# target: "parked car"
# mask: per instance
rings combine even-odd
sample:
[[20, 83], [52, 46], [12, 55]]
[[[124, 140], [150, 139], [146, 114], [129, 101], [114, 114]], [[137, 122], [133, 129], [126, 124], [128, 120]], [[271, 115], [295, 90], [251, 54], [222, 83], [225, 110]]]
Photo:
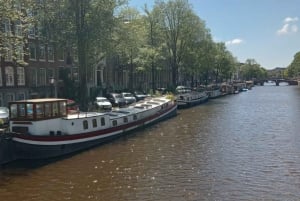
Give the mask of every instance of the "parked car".
[[118, 93], [109, 93], [107, 96], [107, 98], [111, 103], [113, 107], [124, 107], [126, 104], [126, 102], [122, 95]]
[[149, 95], [139, 91], [135, 91], [134, 94], [134, 95], [136, 99], [136, 101], [144, 100], [145, 98], [151, 96]]
[[6, 107], [0, 107], [0, 128], [4, 128], [8, 126], [9, 120], [9, 109]]
[[123, 92], [122, 95], [125, 100], [127, 105], [131, 104], [137, 101], [136, 100], [136, 99], [132, 93], [127, 92]]
[[110, 110], [112, 109], [112, 105], [110, 101], [105, 97], [96, 97], [95, 106], [96, 104], [96, 109], [105, 110]]

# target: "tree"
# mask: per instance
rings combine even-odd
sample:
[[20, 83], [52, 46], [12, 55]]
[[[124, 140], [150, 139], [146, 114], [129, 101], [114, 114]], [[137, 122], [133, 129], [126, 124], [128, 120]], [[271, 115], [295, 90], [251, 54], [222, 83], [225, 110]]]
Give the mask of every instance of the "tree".
[[77, 52], [79, 71], [79, 97], [80, 105], [82, 110], [87, 110], [88, 99], [87, 94], [88, 90], [87, 85], [93, 78], [93, 74], [94, 66], [98, 64], [111, 50], [111, 32], [115, 24], [115, 19], [114, 12], [117, 7], [123, 3], [123, 1], [111, 0], [50, 0], [43, 3], [39, 10], [40, 12], [38, 16], [42, 34], [46, 40], [50, 39], [58, 43], [62, 44], [63, 47], [67, 47], [72, 52]]
[[241, 70], [242, 76], [244, 80], [251, 80], [256, 79], [260, 80], [261, 79], [265, 79], [267, 76], [267, 71], [263, 68], [253, 59], [247, 59], [244, 65], [241, 66]]
[[300, 73], [300, 52], [297, 52], [294, 56], [294, 58], [290, 65], [289, 65], [287, 69], [287, 73], [288, 77], [298, 77]]
[[26, 55], [28, 51], [25, 47], [27, 43], [27, 36], [29, 27], [33, 20], [31, 13], [28, 13], [29, 9], [35, 7], [34, 0], [0, 0], [0, 21], [1, 25], [0, 38], [0, 54], [1, 60], [7, 57], [11, 57], [12, 61], [16, 64], [21, 65], [27, 65], [22, 58]]
[[159, 23], [163, 30], [164, 31], [166, 44], [168, 48], [168, 56], [170, 60], [170, 63], [172, 71], [172, 85], [175, 86], [177, 85], [179, 69], [185, 51], [187, 47], [187, 42], [188, 38], [189, 30], [192, 26], [190, 26], [190, 20], [192, 15], [192, 11], [189, 4], [187, 0], [173, 0], [166, 3], [162, 1], [156, 1], [155, 8], [160, 10], [160, 19]]

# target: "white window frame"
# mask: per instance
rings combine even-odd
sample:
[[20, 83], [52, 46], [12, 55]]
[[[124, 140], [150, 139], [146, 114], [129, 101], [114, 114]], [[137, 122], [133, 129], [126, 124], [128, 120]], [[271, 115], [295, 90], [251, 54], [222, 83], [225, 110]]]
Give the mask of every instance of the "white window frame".
[[[33, 61], [36, 61], [37, 55], [37, 49], [35, 44], [31, 43], [29, 46], [30, 59], [29, 57], [29, 59]], [[33, 52], [34, 54], [35, 55], [32, 54]]]
[[5, 61], [12, 61], [12, 47], [9, 43], [6, 47], [5, 54]]
[[36, 87], [37, 85], [38, 87], [38, 81], [39, 83], [38, 78], [38, 69], [37, 68], [33, 68], [30, 70], [30, 74], [31, 78], [30, 76], [31, 82], [31, 84]]
[[15, 26], [15, 35], [20, 36], [22, 36], [22, 25], [20, 21], [16, 21]]
[[14, 86], [14, 70], [12, 66], [6, 66], [5, 69], [6, 85], [7, 86]]
[[38, 75], [39, 73], [38, 77], [39, 81], [39, 86], [45, 86], [46, 84], [46, 69], [44, 68], [39, 68], [39, 72]]
[[24, 67], [17, 67], [17, 82], [18, 86], [25, 86], [25, 71]]
[[4, 24], [4, 31], [6, 36], [10, 36], [11, 34], [11, 24], [9, 19], [5, 19]]
[[41, 61], [45, 61], [46, 59], [45, 45], [39, 45], [39, 60]]
[[54, 62], [54, 50], [53, 45], [48, 45], [48, 50], [47, 48], [48, 52], [48, 61], [50, 62]]
[[33, 25], [29, 25], [28, 32], [28, 38], [34, 39], [36, 34], [36, 30], [34, 26]]
[[17, 50], [17, 60], [22, 61], [24, 61], [24, 53], [23, 46], [19, 46]]

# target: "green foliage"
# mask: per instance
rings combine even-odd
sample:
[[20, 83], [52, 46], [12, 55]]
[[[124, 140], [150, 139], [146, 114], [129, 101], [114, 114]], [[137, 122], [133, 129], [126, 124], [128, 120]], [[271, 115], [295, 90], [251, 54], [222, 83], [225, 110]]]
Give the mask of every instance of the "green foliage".
[[288, 66], [287, 71], [286, 73], [288, 77], [299, 77], [300, 73], [300, 52], [297, 52], [294, 56], [294, 58], [290, 65]]
[[20, 65], [26, 66], [26, 64], [23, 59], [18, 59], [27, 54], [27, 51], [23, 51], [24, 46], [27, 44], [27, 36], [29, 28], [33, 21], [33, 17], [29, 13], [30, 10], [35, 7], [35, 0], [0, 0], [0, 23], [1, 27], [0, 36], [0, 55], [11, 55], [12, 61]]
[[245, 80], [249, 80], [258, 79], [258, 80], [267, 78], [267, 73], [266, 69], [262, 68], [254, 59], [247, 59], [245, 64], [241, 66], [241, 70], [242, 78]]

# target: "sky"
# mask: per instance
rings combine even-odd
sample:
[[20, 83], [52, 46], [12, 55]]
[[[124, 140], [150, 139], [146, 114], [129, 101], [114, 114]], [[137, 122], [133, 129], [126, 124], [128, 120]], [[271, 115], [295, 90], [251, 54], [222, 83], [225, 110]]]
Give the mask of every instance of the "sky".
[[[293, 60], [295, 54], [300, 51], [300, 0], [188, 0], [191, 7], [196, 15], [206, 22], [206, 28], [210, 29], [212, 35], [215, 42], [224, 42], [227, 48], [239, 62], [244, 62], [248, 59], [253, 59], [264, 68], [271, 69], [278, 67], [287, 67]], [[134, 7], [141, 11], [145, 4], [151, 9], [154, 4], [155, 0], [129, 0], [129, 6]]]

